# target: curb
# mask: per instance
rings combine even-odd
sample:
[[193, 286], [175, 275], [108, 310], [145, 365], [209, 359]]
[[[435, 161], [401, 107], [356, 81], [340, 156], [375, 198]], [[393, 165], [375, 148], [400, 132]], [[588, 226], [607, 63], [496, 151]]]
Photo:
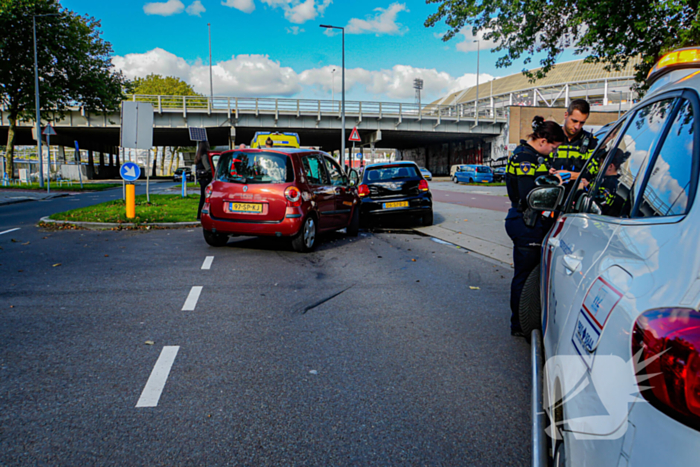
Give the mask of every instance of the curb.
[[42, 222], [47, 224], [66, 225], [70, 225], [83, 228], [89, 230], [108, 230], [116, 228], [131, 228], [150, 227], [171, 228], [175, 229], [180, 228], [196, 228], [201, 226], [201, 222], [186, 222], [164, 223], [149, 223], [145, 224], [125, 223], [112, 223], [90, 222], [66, 221], [51, 219], [47, 216], [41, 218], [39, 222]]
[[27, 197], [19, 199], [6, 201], [0, 201], [0, 206], [20, 203], [32, 201], [39, 201], [52, 199], [71, 196], [71, 193], [59, 193], [41, 197]]

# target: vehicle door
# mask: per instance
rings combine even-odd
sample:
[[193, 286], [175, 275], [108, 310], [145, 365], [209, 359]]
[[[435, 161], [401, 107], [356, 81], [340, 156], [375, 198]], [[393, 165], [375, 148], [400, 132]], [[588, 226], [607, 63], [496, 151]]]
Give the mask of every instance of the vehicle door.
[[[611, 259], [620, 255], [619, 247], [613, 245], [625, 220], [629, 218], [635, 204], [635, 194], [643, 182], [645, 173], [653, 154], [659, 147], [668, 118], [676, 104], [676, 97], [668, 96], [657, 98], [638, 108], [623, 122], [612, 130], [588, 162], [567, 201], [570, 210], [560, 218], [545, 242], [543, 269], [546, 287], [546, 313], [545, 346], [547, 355], [574, 356], [565, 368], [553, 369], [554, 374], [560, 374], [560, 394], [565, 398], [566, 430], [594, 436], [611, 436], [623, 427], [625, 420], [612, 413], [613, 409], [623, 407], [610, 400], [610, 393], [601, 394], [596, 384], [581, 384], [582, 378], [596, 379], [591, 373], [596, 351], [610, 314], [622, 298], [629, 281], [629, 274]], [[618, 166], [616, 175], [617, 186], [613, 194], [609, 188], [610, 174], [607, 169], [614, 160]], [[580, 368], [580, 378], [572, 377], [572, 368]], [[602, 408], [609, 416], [593, 416]]]
[[349, 224], [355, 197], [353, 193], [353, 188], [349, 186], [348, 178], [343, 173], [336, 161], [327, 156], [322, 155], [329, 177], [330, 183], [333, 188], [335, 195], [335, 222], [341, 229]]
[[303, 173], [311, 193], [315, 209], [319, 217], [318, 221], [319, 229], [324, 230], [333, 228], [336, 222], [334, 218], [335, 204], [335, 189], [330, 185], [325, 165], [320, 155], [313, 153], [301, 155], [302, 167]]

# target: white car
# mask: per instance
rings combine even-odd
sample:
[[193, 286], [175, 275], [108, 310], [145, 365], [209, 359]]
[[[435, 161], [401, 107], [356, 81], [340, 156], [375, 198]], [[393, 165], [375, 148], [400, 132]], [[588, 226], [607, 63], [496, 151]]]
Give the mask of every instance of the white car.
[[[700, 118], [700, 51], [683, 48], [663, 57], [649, 75], [650, 92], [609, 131], [570, 190], [560, 187], [539, 187], [527, 197], [530, 207], [545, 211], [562, 211], [543, 244], [542, 264], [528, 279], [521, 304], [521, 322], [526, 329], [541, 328], [543, 351], [543, 405], [548, 418], [549, 452], [556, 466], [681, 466], [700, 465], [700, 261], [700, 201], [697, 188], [700, 181]], [[535, 455], [544, 444], [537, 442], [533, 448]]]

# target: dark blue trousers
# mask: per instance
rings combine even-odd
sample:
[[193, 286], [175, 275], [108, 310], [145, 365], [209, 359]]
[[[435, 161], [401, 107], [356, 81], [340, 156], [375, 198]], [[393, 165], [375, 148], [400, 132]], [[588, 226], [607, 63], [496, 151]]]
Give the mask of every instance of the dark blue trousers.
[[519, 313], [519, 307], [520, 299], [525, 282], [530, 273], [541, 263], [542, 242], [547, 233], [548, 229], [539, 218], [535, 227], [530, 228], [525, 225], [522, 215], [514, 208], [510, 208], [505, 221], [506, 232], [513, 241], [513, 257], [514, 275], [511, 285], [510, 305], [511, 309], [511, 330], [520, 330]]

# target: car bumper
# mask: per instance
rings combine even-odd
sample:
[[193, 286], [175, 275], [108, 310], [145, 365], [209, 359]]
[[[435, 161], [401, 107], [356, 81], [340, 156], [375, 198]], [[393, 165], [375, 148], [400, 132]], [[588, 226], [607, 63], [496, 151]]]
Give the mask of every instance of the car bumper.
[[[361, 217], [376, 219], [380, 217], [395, 217], [417, 215], [423, 215], [428, 211], [432, 210], [432, 199], [431, 194], [427, 193], [417, 197], [375, 200], [373, 199], [361, 199], [360, 213]], [[408, 202], [408, 207], [390, 208], [385, 208], [384, 203]]]
[[219, 233], [247, 236], [267, 236], [288, 237], [296, 235], [301, 229], [304, 216], [297, 210], [288, 209], [284, 218], [280, 221], [268, 221], [260, 222], [253, 219], [249, 220], [238, 220], [218, 218], [210, 214], [210, 207], [206, 202], [202, 209], [201, 220], [202, 227], [207, 230]]

